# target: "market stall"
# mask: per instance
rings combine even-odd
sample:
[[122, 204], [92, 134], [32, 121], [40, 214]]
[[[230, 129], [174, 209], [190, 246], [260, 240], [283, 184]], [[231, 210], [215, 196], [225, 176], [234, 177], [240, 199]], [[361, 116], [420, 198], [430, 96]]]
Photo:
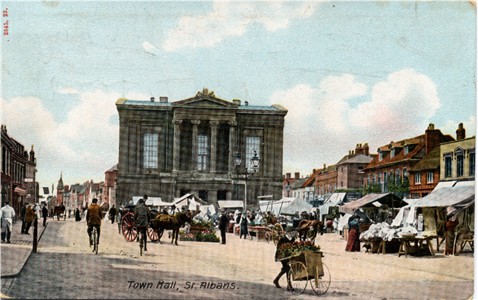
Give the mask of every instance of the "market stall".
[[452, 186], [447, 186], [433, 190], [430, 194], [422, 198], [410, 202], [410, 209], [412, 214], [416, 215], [417, 223], [417, 229], [420, 236], [433, 236], [437, 238], [437, 244], [436, 251], [439, 251], [440, 246], [446, 239], [447, 232], [445, 227], [447, 218], [451, 217], [455, 221], [457, 221], [457, 225], [450, 234], [453, 238], [452, 246], [453, 254], [459, 254], [467, 242], [473, 247], [474, 221], [474, 211], [475, 191], [474, 182], [458, 182]]

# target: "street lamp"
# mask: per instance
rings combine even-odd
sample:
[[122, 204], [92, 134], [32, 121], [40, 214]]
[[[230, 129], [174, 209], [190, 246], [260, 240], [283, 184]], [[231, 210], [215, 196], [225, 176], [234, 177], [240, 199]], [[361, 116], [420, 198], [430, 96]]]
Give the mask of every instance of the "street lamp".
[[[245, 214], [247, 214], [247, 184], [248, 176], [253, 174], [256, 173], [259, 167], [260, 158], [257, 155], [257, 154], [256, 150], [253, 150], [254, 154], [251, 160], [252, 165], [252, 169], [248, 169], [247, 163], [246, 165], [245, 163], [245, 167], [242, 173], [245, 177], [245, 187], [244, 206]], [[237, 152], [235, 159], [235, 163], [237, 170], [238, 168], [238, 174], [242, 162], [242, 158], [239, 152]]]

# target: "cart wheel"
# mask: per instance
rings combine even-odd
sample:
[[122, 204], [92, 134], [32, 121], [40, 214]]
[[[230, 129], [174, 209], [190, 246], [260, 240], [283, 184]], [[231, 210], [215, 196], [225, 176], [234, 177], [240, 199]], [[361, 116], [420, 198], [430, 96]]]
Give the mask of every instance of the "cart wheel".
[[306, 289], [308, 280], [307, 281], [308, 276], [307, 269], [305, 265], [301, 262], [297, 261], [292, 261], [289, 263], [290, 269], [289, 275], [292, 288], [292, 292], [294, 295], [298, 295], [302, 294], [305, 290]]
[[150, 241], [155, 242], [159, 240], [159, 236], [158, 231], [157, 231], [154, 229], [150, 227], [148, 227], [147, 232], [148, 238], [149, 236]]
[[122, 227], [122, 232], [124, 237], [128, 242], [132, 242], [136, 240], [138, 234], [136, 229], [134, 226], [134, 215], [131, 213], [127, 213], [127, 214], [123, 216], [121, 225]]
[[318, 295], [325, 294], [328, 290], [330, 286], [331, 280], [331, 276], [328, 268], [326, 264], [322, 263], [324, 275], [317, 278], [317, 285], [314, 277], [310, 279], [310, 284], [312, 288], [313, 291]]

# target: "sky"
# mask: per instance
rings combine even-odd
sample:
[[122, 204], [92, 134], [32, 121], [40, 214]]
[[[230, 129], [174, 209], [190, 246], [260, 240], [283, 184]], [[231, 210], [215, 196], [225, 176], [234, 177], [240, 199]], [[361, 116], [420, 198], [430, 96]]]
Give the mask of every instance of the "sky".
[[358, 144], [368, 143], [372, 154], [383, 144], [423, 134], [430, 123], [443, 132], [454, 136], [459, 123], [463, 123], [468, 137], [476, 134], [476, 9], [474, 3], [463, 1], [311, 1], [233, 1], [144, 1], [2, 1], [2, 24], [8, 23], [8, 34], [1, 35], [1, 123], [7, 126], [8, 134], [29, 149], [34, 144], [37, 160], [37, 179], [41, 188], [56, 185], [61, 173], [65, 184], [83, 183], [88, 180], [103, 181], [105, 172], [118, 162], [119, 119], [115, 104], [119, 97], [148, 101], [150, 97], [167, 96], [171, 102], [192, 97], [204, 88], [214, 91], [217, 97], [231, 101], [236, 98], [254, 105], [280, 104], [288, 109], [284, 130], [283, 174], [300, 172], [302, 176], [311, 174], [313, 169], [336, 163]]

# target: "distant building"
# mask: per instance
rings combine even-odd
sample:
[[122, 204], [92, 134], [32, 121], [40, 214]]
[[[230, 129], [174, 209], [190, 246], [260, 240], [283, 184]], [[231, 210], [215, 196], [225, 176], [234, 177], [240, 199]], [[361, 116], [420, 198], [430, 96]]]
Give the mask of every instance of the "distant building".
[[[255, 153], [260, 157], [260, 165], [257, 173], [247, 178], [247, 205], [257, 204], [257, 196], [272, 195], [274, 199], [280, 199], [282, 192], [283, 138], [284, 118], [288, 111], [279, 105], [265, 106], [254, 106], [245, 101], [235, 99], [231, 102], [219, 98], [211, 91], [204, 89], [191, 98], [170, 103], [167, 97], [160, 97], [159, 102], [152, 98], [148, 101], [119, 99], [116, 103], [120, 121], [119, 152], [117, 188], [117, 204], [128, 202], [134, 196], [148, 194], [149, 196], [160, 197], [165, 201], [171, 201], [189, 192], [210, 203], [217, 204], [217, 200], [244, 200], [246, 179], [243, 173], [246, 168], [251, 169], [251, 159]], [[239, 170], [235, 167], [235, 159], [237, 152], [242, 158], [242, 164]]]
[[115, 165], [105, 172], [105, 179], [103, 191], [103, 198], [105, 202], [109, 204], [109, 206], [116, 205], [117, 207], [116, 199], [116, 195], [117, 181], [118, 171], [117, 164]]

